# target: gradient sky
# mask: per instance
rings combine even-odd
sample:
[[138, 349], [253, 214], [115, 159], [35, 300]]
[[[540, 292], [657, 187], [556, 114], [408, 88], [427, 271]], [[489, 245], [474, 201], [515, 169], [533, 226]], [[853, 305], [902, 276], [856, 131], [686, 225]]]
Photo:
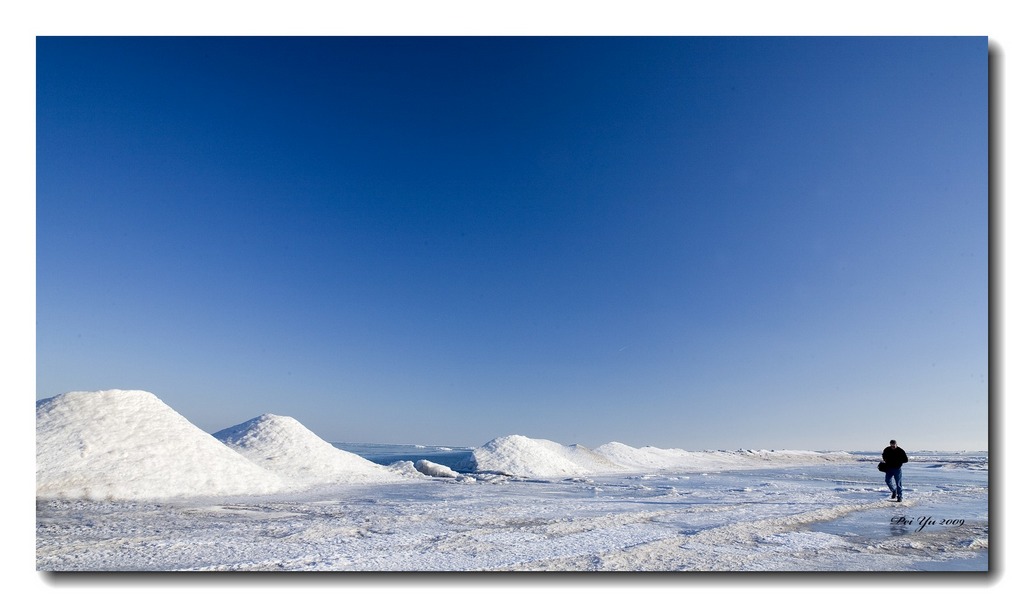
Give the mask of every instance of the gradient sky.
[[681, 448], [881, 449], [893, 437], [909, 450], [988, 448], [988, 40], [971, 38], [41, 38], [37, 41], [37, 399], [73, 390], [125, 388], [149, 390], [202, 429], [213, 432], [267, 412], [293, 416], [326, 440], [475, 446], [508, 433], [594, 446], [610, 441]]

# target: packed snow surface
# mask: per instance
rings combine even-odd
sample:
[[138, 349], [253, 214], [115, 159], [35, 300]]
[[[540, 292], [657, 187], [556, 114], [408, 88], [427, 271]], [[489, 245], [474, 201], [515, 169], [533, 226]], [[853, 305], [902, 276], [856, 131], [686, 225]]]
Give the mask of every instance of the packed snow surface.
[[418, 483], [345, 484], [316, 488], [300, 494], [193, 499], [175, 503], [38, 500], [36, 508], [36, 567], [48, 571], [491, 571], [514, 570], [575, 571], [850, 571], [988, 570], [987, 470], [927, 467], [911, 462], [905, 472], [905, 501], [891, 502], [882, 476], [869, 461], [693, 474], [653, 473], [545, 480], [479, 475], [475, 483], [442, 477]]

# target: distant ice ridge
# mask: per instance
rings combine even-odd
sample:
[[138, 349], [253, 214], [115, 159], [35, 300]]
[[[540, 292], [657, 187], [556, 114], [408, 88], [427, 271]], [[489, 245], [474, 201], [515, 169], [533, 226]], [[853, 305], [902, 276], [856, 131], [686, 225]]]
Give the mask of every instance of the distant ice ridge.
[[710, 471], [806, 465], [859, 460], [850, 454], [803, 451], [691, 451], [650, 447], [636, 448], [613, 442], [594, 449], [517, 435], [501, 436], [474, 450], [459, 471], [427, 460], [382, 466], [329, 444], [291, 417], [265, 414], [211, 435], [201, 430], [149, 392], [129, 390], [112, 390], [96, 392], [71, 392], [36, 402], [37, 498], [136, 500], [202, 496], [259, 495], [346, 483], [380, 483], [416, 480], [461, 481], [484, 480], [495, 475], [530, 478], [565, 477], [638, 472], [675, 471]]
[[823, 453], [811, 451], [791, 450], [691, 451], [650, 447], [635, 448], [618, 442], [611, 442], [592, 450], [578, 445], [564, 446], [556, 442], [514, 435], [496, 439], [473, 451], [472, 464], [477, 470], [524, 477], [544, 477], [610, 474], [625, 472], [682, 471], [696, 472], [807, 465], [829, 462], [855, 462], [858, 458], [844, 452]]

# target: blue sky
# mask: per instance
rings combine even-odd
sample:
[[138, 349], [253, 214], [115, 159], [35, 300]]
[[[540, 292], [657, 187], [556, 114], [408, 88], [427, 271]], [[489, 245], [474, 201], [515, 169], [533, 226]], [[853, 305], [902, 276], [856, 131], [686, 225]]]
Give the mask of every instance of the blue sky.
[[39, 38], [37, 45], [37, 398], [73, 390], [133, 388], [151, 391], [201, 428], [213, 432], [266, 412], [290, 415], [327, 440], [473, 445], [511, 433], [593, 446], [609, 441], [686, 448], [872, 449], [896, 438], [909, 449], [986, 448], [988, 419], [988, 42], [983, 38], [353, 38]]

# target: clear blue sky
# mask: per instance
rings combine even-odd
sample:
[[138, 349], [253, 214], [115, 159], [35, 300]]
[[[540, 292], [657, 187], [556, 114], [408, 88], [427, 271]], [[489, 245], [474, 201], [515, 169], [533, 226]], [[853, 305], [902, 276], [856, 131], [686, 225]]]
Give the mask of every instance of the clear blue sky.
[[199, 427], [213, 432], [266, 412], [290, 415], [327, 440], [475, 445], [508, 433], [595, 446], [609, 441], [684, 448], [880, 449], [893, 437], [909, 449], [986, 448], [988, 417], [988, 40], [980, 38], [353, 38], [39, 38], [37, 45], [37, 398], [73, 390], [126, 388], [150, 390]]

